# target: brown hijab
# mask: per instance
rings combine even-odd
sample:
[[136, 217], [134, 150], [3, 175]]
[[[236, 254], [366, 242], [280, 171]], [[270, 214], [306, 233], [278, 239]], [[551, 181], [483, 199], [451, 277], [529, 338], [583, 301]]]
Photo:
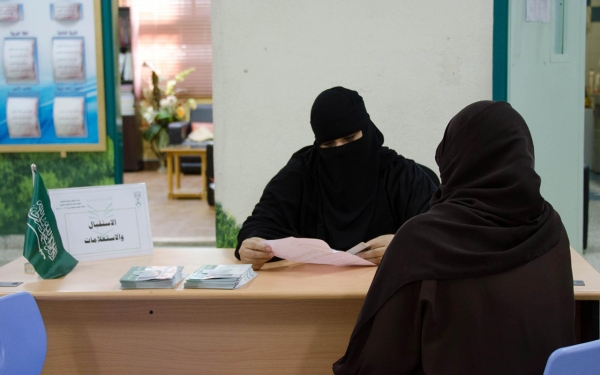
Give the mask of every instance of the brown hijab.
[[[525, 121], [507, 102], [480, 101], [467, 106], [450, 121], [436, 152], [436, 161], [440, 170], [442, 184], [432, 198], [430, 211], [415, 217], [407, 222], [399, 229], [384, 255], [365, 300], [350, 340], [349, 348], [364, 342], [369, 335], [374, 315], [398, 289], [411, 282], [423, 280], [459, 279], [486, 276], [507, 271], [530, 262], [551, 250], [559, 241], [562, 229], [562, 223], [558, 214], [540, 194], [540, 178], [534, 170], [534, 152], [532, 138]], [[348, 358], [349, 349], [344, 356], [334, 364], [334, 370], [343, 367]]]

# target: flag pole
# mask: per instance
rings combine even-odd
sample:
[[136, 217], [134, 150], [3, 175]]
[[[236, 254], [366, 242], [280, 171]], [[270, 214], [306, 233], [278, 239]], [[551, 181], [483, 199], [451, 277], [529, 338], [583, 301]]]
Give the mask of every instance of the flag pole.
[[37, 168], [35, 164], [31, 164], [32, 178], [32, 184], [34, 188], [35, 186], [35, 178], [36, 168]]

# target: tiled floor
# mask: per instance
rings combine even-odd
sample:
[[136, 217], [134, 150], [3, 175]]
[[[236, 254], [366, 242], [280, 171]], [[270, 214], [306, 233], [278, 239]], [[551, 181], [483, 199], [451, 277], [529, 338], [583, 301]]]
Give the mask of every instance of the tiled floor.
[[[155, 245], [177, 244], [186, 245], [215, 245], [215, 209], [207, 204], [206, 200], [190, 199], [167, 199], [167, 174], [155, 171], [142, 171], [124, 173], [124, 183], [146, 183], [152, 233]], [[200, 186], [202, 177], [191, 175], [182, 175], [181, 188]]]

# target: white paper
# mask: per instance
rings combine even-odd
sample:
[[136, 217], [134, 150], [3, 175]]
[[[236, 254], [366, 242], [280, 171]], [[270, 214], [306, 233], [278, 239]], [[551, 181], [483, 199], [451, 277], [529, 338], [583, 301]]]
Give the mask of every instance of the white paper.
[[25, 38], [21, 39], [4, 39], [3, 58], [5, 75], [8, 83], [30, 83], [38, 81], [35, 66], [35, 39], [29, 38]]
[[550, 0], [527, 0], [526, 11], [526, 21], [531, 22], [550, 22]]
[[20, 15], [19, 4], [0, 4], [0, 21], [17, 21], [21, 18]]
[[345, 252], [348, 253], [355, 255], [360, 252], [364, 250], [370, 248], [368, 247], [370, 246], [363, 242], [360, 242], [360, 243], [349, 249]]
[[85, 97], [55, 97], [53, 104], [53, 119], [55, 130], [57, 137], [75, 137], [86, 136], [86, 132], [84, 115], [85, 113], [84, 109], [85, 101]]
[[83, 261], [152, 254], [153, 250], [146, 191], [146, 187], [143, 183], [80, 188], [58, 189], [48, 191], [62, 241], [65, 249], [79, 261]]
[[54, 38], [52, 45], [52, 56], [54, 80], [58, 82], [80, 81], [85, 79], [84, 62], [84, 54], [83, 39], [79, 38]]
[[80, 20], [80, 12], [81, 4], [77, 3], [53, 3], [53, 20]]
[[37, 138], [41, 136], [41, 134], [38, 117], [38, 97], [8, 97], [6, 105], [6, 116], [9, 135], [10, 138]]
[[263, 242], [269, 245], [273, 251], [274, 255], [280, 258], [292, 261], [319, 264], [326, 264], [340, 266], [374, 266], [375, 264], [359, 257], [342, 251], [337, 251], [330, 248], [326, 242], [318, 239], [289, 237], [277, 240], [264, 240]]

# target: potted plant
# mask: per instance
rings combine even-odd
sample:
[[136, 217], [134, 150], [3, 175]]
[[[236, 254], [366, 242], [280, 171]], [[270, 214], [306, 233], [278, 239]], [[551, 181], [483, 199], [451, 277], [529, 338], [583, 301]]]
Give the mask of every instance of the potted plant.
[[152, 70], [152, 78], [151, 87], [144, 88], [143, 93], [143, 97], [140, 102], [140, 109], [142, 116], [142, 135], [145, 140], [148, 141], [154, 154], [158, 157], [160, 164], [160, 170], [164, 170], [166, 158], [161, 149], [168, 145], [168, 125], [172, 122], [179, 120], [183, 120], [186, 116], [186, 112], [185, 105], [192, 109], [196, 109], [196, 103], [194, 99], [181, 99], [177, 96], [184, 91], [176, 89], [177, 82], [182, 82], [195, 68], [189, 68], [179, 73], [172, 79], [165, 81], [159, 77], [155, 70]]

